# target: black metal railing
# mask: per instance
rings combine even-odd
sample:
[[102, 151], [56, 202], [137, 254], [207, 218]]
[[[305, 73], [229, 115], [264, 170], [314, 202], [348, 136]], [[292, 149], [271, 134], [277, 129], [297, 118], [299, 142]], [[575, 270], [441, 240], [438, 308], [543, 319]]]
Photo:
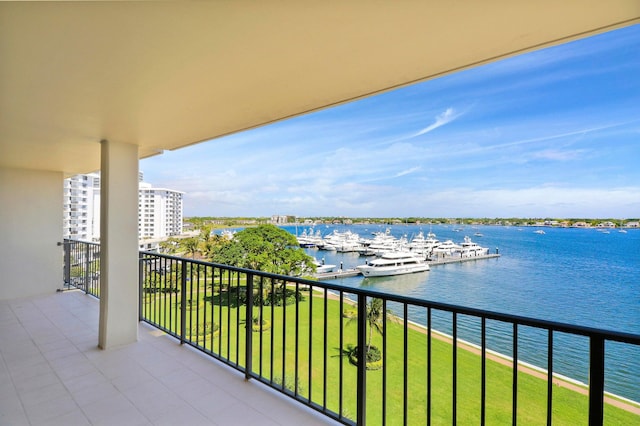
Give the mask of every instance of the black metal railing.
[[[605, 345], [621, 344], [640, 355], [640, 335], [614, 332], [485, 311], [356, 288], [273, 274], [148, 252], [140, 252], [140, 319], [242, 372], [249, 379], [257, 380], [344, 424], [361, 424], [502, 423], [523, 424], [558, 423], [599, 425], [624, 421], [626, 415], [637, 421], [639, 415], [620, 412], [605, 403]], [[565, 347], [574, 345], [575, 339], [581, 340], [575, 345], [588, 348], [578, 351], [588, 369], [588, 385], [567, 383], [575, 389], [566, 389], [555, 371]], [[541, 340], [542, 354], [536, 354], [546, 365], [545, 370], [528, 366], [521, 361], [535, 339]], [[511, 356], [497, 355], [488, 346], [500, 348]]]
[[67, 239], [63, 241], [64, 253], [64, 258], [63, 277], [65, 287], [74, 287], [82, 290], [86, 293], [99, 298], [100, 258], [100, 244]]

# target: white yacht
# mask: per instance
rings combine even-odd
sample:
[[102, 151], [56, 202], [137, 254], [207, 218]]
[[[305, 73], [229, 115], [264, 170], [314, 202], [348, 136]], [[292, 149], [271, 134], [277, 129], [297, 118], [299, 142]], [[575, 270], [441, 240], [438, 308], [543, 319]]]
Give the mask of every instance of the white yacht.
[[321, 274], [319, 273], [323, 273], [332, 272], [336, 265], [329, 264], [325, 264], [324, 261], [324, 257], [321, 262], [318, 259], [314, 258], [313, 262], [316, 266], [316, 273]]
[[312, 240], [313, 236], [313, 231], [309, 229], [309, 233], [307, 233], [307, 230], [303, 230], [303, 231], [297, 238], [299, 246], [303, 248], [307, 248], [314, 247], [316, 243]]
[[437, 247], [441, 243], [436, 238], [435, 234], [430, 231], [425, 239], [423, 232], [421, 230], [420, 233], [412, 239], [410, 243], [409, 242], [407, 246], [412, 252], [424, 254], [430, 254], [433, 249]]
[[327, 250], [345, 252], [350, 252], [357, 251], [361, 246], [359, 242], [360, 238], [358, 234], [350, 231], [340, 232], [334, 229], [333, 233], [325, 237], [322, 249]]
[[374, 238], [365, 242], [363, 245], [366, 246], [366, 253], [372, 253], [375, 255], [380, 256], [384, 253], [390, 251], [395, 251], [399, 249], [402, 243], [392, 235], [390, 230], [388, 227], [385, 232], [373, 232]]
[[455, 252], [462, 250], [462, 246], [455, 244], [452, 240], [448, 240], [438, 245], [432, 250], [433, 254], [447, 255], [451, 255]]
[[471, 241], [471, 237], [465, 236], [464, 241], [461, 245], [462, 249], [461, 250], [461, 257], [469, 257], [480, 256], [488, 254], [489, 249], [482, 247], [476, 243]]
[[373, 260], [364, 265], [360, 265], [355, 268], [366, 277], [387, 276], [429, 271], [429, 265], [424, 258], [408, 252], [398, 251], [385, 253], [379, 258]]

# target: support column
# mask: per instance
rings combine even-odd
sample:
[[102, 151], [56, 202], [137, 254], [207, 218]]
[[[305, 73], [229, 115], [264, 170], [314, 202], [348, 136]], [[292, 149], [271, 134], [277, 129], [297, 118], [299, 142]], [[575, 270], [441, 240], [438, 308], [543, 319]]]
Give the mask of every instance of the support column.
[[105, 349], [135, 342], [138, 337], [138, 154], [137, 145], [105, 141], [101, 141], [101, 191], [100, 210], [101, 214], [100, 233], [101, 244], [100, 263], [100, 306], [99, 329], [99, 347]]

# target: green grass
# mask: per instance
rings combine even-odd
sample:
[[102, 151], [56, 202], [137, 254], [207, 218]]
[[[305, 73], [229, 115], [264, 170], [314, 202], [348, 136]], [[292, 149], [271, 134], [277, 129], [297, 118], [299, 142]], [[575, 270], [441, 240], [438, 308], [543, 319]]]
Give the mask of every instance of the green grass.
[[[356, 323], [348, 324], [348, 319], [342, 316], [339, 300], [329, 299], [326, 304], [326, 343], [325, 338], [325, 301], [318, 292], [311, 298], [308, 291], [302, 291], [306, 299], [295, 306], [262, 307], [262, 317], [268, 320], [270, 328], [262, 332], [253, 332], [252, 370], [268, 380], [283, 384], [292, 392], [298, 382], [298, 393], [304, 398], [310, 397], [313, 402], [354, 420], [356, 413], [356, 367], [350, 364], [347, 356], [341, 356], [340, 330], [343, 330], [342, 349], [357, 345]], [[199, 343], [204, 348], [244, 366], [246, 329], [245, 306], [238, 307], [236, 295], [225, 291], [221, 293], [212, 289], [210, 280], [202, 280], [199, 287], [187, 292], [192, 306], [200, 309], [187, 309], [187, 331], [207, 321], [220, 325], [220, 330]], [[385, 370], [367, 371], [367, 423], [381, 424], [383, 401], [382, 397], [383, 379], [386, 374], [386, 424], [402, 423], [404, 408], [404, 328], [400, 322], [387, 320], [387, 352], [384, 361]], [[426, 424], [427, 378], [427, 336], [424, 332], [410, 327], [407, 331], [407, 424]], [[431, 342], [432, 424], [452, 424], [452, 344], [432, 337]], [[457, 421], [461, 424], [478, 424], [480, 413], [481, 357], [459, 347], [457, 353]], [[488, 359], [486, 363], [486, 424], [511, 424], [512, 368]], [[525, 373], [518, 373], [518, 423], [536, 425], [546, 423], [546, 404], [547, 382]], [[588, 423], [588, 398], [580, 393], [553, 385], [553, 425], [575, 425]], [[169, 330], [179, 330], [180, 318], [177, 309], [180, 299], [180, 293], [163, 293], [145, 296], [143, 312], [150, 321], [159, 323]], [[640, 417], [606, 403], [605, 424], [640, 424]], [[374, 334], [372, 343], [382, 349], [382, 335]], [[345, 302], [342, 311], [354, 309]], [[255, 306], [253, 316], [257, 316], [261, 307]], [[245, 284], [231, 279], [232, 285]], [[296, 322], [298, 326], [296, 360]], [[326, 388], [322, 385], [326, 376]]]

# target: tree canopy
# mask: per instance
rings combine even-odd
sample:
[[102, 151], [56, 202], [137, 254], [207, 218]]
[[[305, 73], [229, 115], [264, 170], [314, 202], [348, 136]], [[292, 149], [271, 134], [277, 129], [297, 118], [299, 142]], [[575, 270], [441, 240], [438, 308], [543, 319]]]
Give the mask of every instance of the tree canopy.
[[277, 274], [296, 276], [315, 271], [312, 257], [308, 255], [299, 247], [296, 237], [290, 233], [273, 225], [262, 225], [245, 229], [236, 233], [233, 239], [226, 243], [215, 247], [210, 254], [212, 262]]

